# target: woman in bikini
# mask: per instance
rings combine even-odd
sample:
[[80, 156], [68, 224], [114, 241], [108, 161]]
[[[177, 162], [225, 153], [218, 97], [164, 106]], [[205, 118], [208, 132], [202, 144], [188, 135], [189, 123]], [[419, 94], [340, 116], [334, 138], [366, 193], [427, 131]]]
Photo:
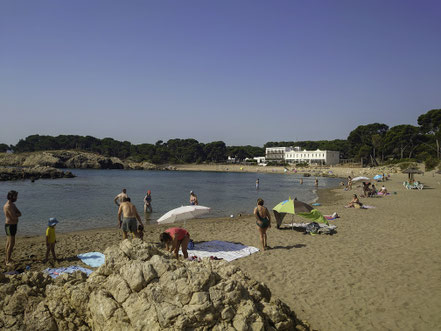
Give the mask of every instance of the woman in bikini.
[[267, 208], [265, 206], [264, 208], [264, 203], [263, 199], [259, 198], [258, 197], [257, 204], [257, 205], [254, 210], [254, 214], [256, 217], [256, 224], [258, 228], [262, 247], [262, 251], [263, 251], [270, 246], [267, 245], [267, 235], [266, 233], [267, 229], [271, 227], [271, 217], [269, 212]]

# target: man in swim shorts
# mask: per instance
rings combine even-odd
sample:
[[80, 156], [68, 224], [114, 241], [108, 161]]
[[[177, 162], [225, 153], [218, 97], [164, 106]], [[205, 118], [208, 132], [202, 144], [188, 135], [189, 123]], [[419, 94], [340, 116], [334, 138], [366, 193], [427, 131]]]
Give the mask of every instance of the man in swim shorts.
[[6, 265], [10, 265], [13, 261], [11, 257], [15, 243], [15, 237], [17, 230], [18, 219], [21, 215], [21, 213], [16, 206], [15, 203], [18, 197], [18, 192], [13, 190], [7, 193], [7, 198], [8, 200], [4, 206], [3, 209], [5, 216], [5, 230], [7, 238], [6, 242], [5, 251], [5, 261]]
[[[137, 226], [137, 220], [143, 227], [143, 224], [135, 206], [130, 202], [130, 198], [123, 198], [123, 202], [120, 204], [118, 212], [118, 222], [119, 226], [123, 231], [123, 239], [127, 239], [127, 232], [131, 232], [133, 237], [138, 237]], [[124, 215], [123, 218], [120, 216]]]

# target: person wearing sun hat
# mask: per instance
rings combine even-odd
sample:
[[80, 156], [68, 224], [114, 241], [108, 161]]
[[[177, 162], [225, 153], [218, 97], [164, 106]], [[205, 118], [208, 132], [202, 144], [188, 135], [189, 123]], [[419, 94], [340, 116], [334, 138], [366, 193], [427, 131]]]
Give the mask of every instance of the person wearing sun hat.
[[49, 218], [48, 222], [48, 226], [46, 232], [46, 245], [47, 249], [46, 253], [46, 257], [45, 261], [47, 261], [49, 257], [49, 252], [51, 252], [53, 257], [54, 261], [56, 261], [55, 246], [56, 241], [55, 226], [60, 222], [55, 218]]

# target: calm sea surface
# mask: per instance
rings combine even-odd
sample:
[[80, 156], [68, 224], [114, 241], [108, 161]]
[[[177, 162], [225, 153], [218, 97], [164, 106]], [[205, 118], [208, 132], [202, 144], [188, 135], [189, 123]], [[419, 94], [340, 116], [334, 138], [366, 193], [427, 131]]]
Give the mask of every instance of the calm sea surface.
[[[189, 193], [191, 189], [197, 194], [200, 205], [211, 207], [211, 213], [206, 217], [218, 217], [252, 213], [257, 197], [263, 197], [266, 207], [271, 208], [281, 201], [286, 200], [289, 196], [305, 202], [311, 202], [317, 197], [314, 185], [314, 177], [303, 178], [303, 185], [299, 184], [299, 175], [273, 174], [206, 172], [184, 172], [117, 170], [90, 170], [70, 169], [78, 177], [71, 179], [53, 179], [30, 181], [0, 182], [0, 201], [3, 207], [8, 190], [15, 190], [19, 192], [18, 200], [16, 204], [22, 213], [19, 223], [18, 234], [25, 235], [45, 234], [48, 217], [56, 217], [60, 222], [57, 226], [57, 232], [66, 232], [77, 230], [117, 226], [117, 207], [112, 200], [124, 187], [138, 210], [141, 217], [145, 218], [143, 210], [143, 199], [148, 189], [152, 190], [152, 201], [153, 213], [147, 217], [151, 223], [171, 209], [189, 204]], [[319, 177], [319, 188], [329, 187], [338, 185], [339, 179]], [[256, 190], [256, 178], [260, 179], [260, 189]], [[4, 224], [4, 215], [1, 211], [0, 222]], [[0, 235], [5, 235], [2, 229]]]

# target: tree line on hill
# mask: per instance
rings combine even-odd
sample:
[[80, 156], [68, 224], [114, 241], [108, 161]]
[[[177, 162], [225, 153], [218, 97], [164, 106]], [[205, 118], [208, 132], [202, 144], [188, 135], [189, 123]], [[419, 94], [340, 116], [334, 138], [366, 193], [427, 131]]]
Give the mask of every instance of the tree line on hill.
[[216, 141], [205, 144], [193, 139], [171, 139], [166, 142], [160, 140], [153, 144], [146, 143], [135, 145], [127, 141], [120, 141], [110, 138], [99, 139], [91, 136], [67, 135], [52, 136], [40, 135], [32, 135], [22, 139], [15, 145], [0, 144], [0, 152], [11, 150], [18, 152], [26, 152], [67, 149], [93, 152], [106, 156], [132, 160], [136, 162], [147, 161], [157, 164], [174, 163], [180, 163], [225, 162], [229, 156], [239, 160], [265, 155], [265, 148], [270, 147], [298, 146], [308, 150], [333, 150], [340, 151], [340, 157], [344, 159], [363, 160], [375, 164], [389, 160], [413, 159], [417, 161], [434, 164], [438, 164], [440, 157], [441, 123], [441, 109], [433, 109], [418, 117], [418, 126], [402, 124], [389, 128], [386, 124], [376, 123], [359, 126], [351, 132], [346, 140], [340, 139], [332, 140], [267, 142], [264, 147], [250, 146], [228, 146], [222, 141]]

